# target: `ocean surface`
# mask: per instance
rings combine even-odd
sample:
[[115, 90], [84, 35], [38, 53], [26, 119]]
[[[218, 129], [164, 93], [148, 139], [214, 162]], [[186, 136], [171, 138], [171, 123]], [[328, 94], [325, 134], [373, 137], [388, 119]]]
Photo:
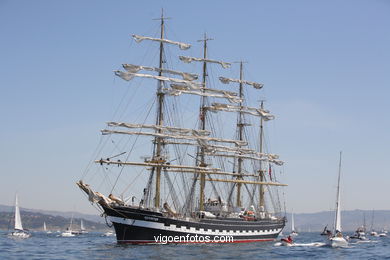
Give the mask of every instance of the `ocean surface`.
[[24, 239], [14, 239], [7, 236], [7, 232], [0, 230], [0, 259], [77, 259], [81, 260], [102, 259], [205, 259], [285, 259], [390, 259], [390, 237], [369, 237], [370, 241], [352, 242], [348, 248], [332, 248], [324, 245], [324, 237], [316, 233], [301, 233], [295, 239], [296, 245], [291, 247], [280, 246], [278, 242], [268, 242], [241, 244], [200, 244], [178, 245], [117, 245], [115, 236], [103, 237], [101, 233], [90, 233], [68, 238], [60, 237], [58, 233], [47, 234], [42, 232], [33, 232], [32, 238]]

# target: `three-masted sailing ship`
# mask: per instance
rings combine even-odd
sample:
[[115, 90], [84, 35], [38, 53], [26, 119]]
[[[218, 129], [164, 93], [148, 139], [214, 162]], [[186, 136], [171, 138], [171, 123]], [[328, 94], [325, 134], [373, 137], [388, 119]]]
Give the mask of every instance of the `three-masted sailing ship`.
[[[172, 242], [225, 242], [213, 240], [217, 237], [228, 236], [234, 238], [226, 242], [250, 242], [274, 240], [282, 230], [286, 221], [281, 210], [278, 186], [287, 186], [276, 180], [275, 169], [283, 164], [277, 155], [267, 152], [264, 137], [264, 124], [275, 117], [264, 106], [263, 101], [257, 107], [251, 106], [248, 101], [252, 97], [259, 101], [256, 94], [244, 94], [250, 89], [257, 92], [264, 85], [244, 79], [243, 68], [244, 62], [239, 62], [240, 68], [239, 78], [219, 77], [220, 83], [214, 88], [215, 82], [209, 75], [209, 66], [220, 66], [220, 70], [229, 68], [231, 63], [208, 58], [208, 43], [211, 39], [206, 36], [201, 40], [203, 46], [202, 57], [178, 56], [177, 62], [186, 63], [201, 64], [201, 73], [182, 72], [172, 69], [167, 62], [167, 48], [174, 48], [181, 51], [189, 49], [192, 45], [167, 39], [165, 33], [165, 22], [167, 18], [162, 15], [158, 38], [132, 35], [136, 43], [150, 41], [152, 46], [158, 45], [158, 67], [139, 65], [123, 64], [123, 70], [114, 71], [115, 75], [130, 83], [137, 81], [136, 86], [141, 83], [143, 93], [130, 102], [135, 105], [143, 98], [147, 100], [150, 93], [150, 82], [157, 81], [157, 90], [151, 105], [141, 108], [139, 113], [133, 110], [131, 117], [138, 117], [141, 122], [112, 121], [107, 123], [107, 128], [102, 131], [103, 137], [117, 139], [102, 143], [113, 145], [112, 154], [98, 155], [94, 160], [96, 166], [103, 172], [104, 180], [99, 186], [105, 185], [110, 186], [108, 196], [94, 190], [86, 177], [90, 168], [77, 184], [87, 195], [89, 200], [98, 206], [107, 222], [114, 226], [118, 243], [158, 243], [156, 236], [198, 236], [198, 241], [168, 241]], [[140, 153], [146, 149], [148, 143], [152, 155], [133, 161], [129, 159], [140, 157]], [[139, 200], [134, 194], [134, 190], [141, 190]], [[230, 84], [230, 90], [222, 89], [223, 84]], [[145, 188], [139, 188], [143, 176]], [[152, 107], [156, 109], [156, 115], [151, 116]], [[118, 186], [124, 186], [121, 194]], [[186, 96], [184, 102], [179, 101]]]

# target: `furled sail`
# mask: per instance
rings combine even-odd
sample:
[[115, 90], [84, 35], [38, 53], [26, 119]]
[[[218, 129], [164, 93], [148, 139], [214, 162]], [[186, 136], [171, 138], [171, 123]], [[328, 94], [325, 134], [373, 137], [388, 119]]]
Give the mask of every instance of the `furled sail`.
[[289, 186], [286, 184], [284, 184], [276, 182], [261, 182], [255, 181], [237, 180], [219, 179], [207, 179], [207, 181], [224, 182], [234, 183], [251, 184], [257, 185], [262, 184], [260, 185], [278, 186]]
[[264, 120], [269, 121], [267, 120], [272, 120], [276, 117], [268, 112], [270, 111], [264, 109], [258, 108], [234, 106], [233, 105], [217, 103], [213, 103], [210, 107], [206, 107], [206, 109], [207, 109], [214, 112], [215, 111], [237, 112], [240, 112], [248, 114], [257, 116], [261, 116]]
[[124, 72], [117, 70], [113, 72], [116, 74], [114, 75], [116, 75], [127, 81], [131, 80], [135, 77], [150, 78], [158, 80], [165, 81], [173, 82], [183, 84], [191, 88], [192, 89], [199, 89], [202, 85], [202, 83], [196, 82], [180, 79], [167, 77], [154, 75], [145, 74], [128, 72]]
[[238, 146], [243, 146], [247, 145], [247, 142], [238, 140], [233, 140], [217, 138], [193, 135], [177, 135], [158, 133], [143, 132], [139, 131], [140, 132], [123, 131], [111, 130], [103, 129], [105, 130], [101, 130], [101, 131], [103, 135], [112, 134], [119, 134], [138, 135], [151, 136], [163, 138], [181, 139], [190, 140], [195, 140], [209, 142], [207, 141], [218, 142], [232, 143]]
[[[164, 143], [167, 144], [188, 145], [195, 146], [200, 146], [204, 148], [206, 153], [212, 156], [213, 155], [217, 152], [224, 152], [233, 153], [241, 155], [252, 155], [257, 157], [254, 159], [260, 158], [265, 161], [268, 161], [274, 163], [278, 165], [282, 165], [283, 161], [278, 160], [279, 156], [275, 154], [265, 153], [261, 153], [257, 151], [254, 150], [241, 147], [233, 146], [227, 146], [212, 144], [210, 144], [206, 142], [180, 142], [168, 140], [165, 140]], [[224, 156], [228, 157], [228, 155], [222, 155], [220, 156]]]
[[229, 157], [234, 158], [248, 159], [253, 160], [262, 161], [266, 161], [272, 163], [273, 163], [279, 166], [283, 165], [283, 162], [279, 160], [271, 159], [267, 157], [256, 156], [252, 156], [236, 154], [229, 154], [211, 153], [207, 152], [204, 154], [211, 156]]
[[138, 43], [144, 40], [148, 40], [160, 42], [176, 45], [182, 50], [186, 50], [190, 48], [191, 46], [191, 44], [184, 43], [172, 41], [172, 40], [156, 38], [149, 37], [137, 35], [132, 35], [132, 36], [137, 43]]
[[132, 73], [136, 73], [141, 70], [155, 71], [159, 72], [168, 73], [170, 74], [182, 76], [183, 79], [188, 81], [192, 81], [198, 79], [198, 75], [190, 73], [183, 72], [177, 71], [161, 68], [150, 67], [138, 65], [128, 64], [122, 64], [123, 68], [127, 70], [128, 72]]
[[237, 79], [228, 78], [224, 77], [219, 77], [219, 79], [222, 83], [227, 84], [230, 82], [242, 83], [243, 84], [250, 85], [257, 89], [261, 89], [263, 86], [263, 84], [249, 81]]
[[210, 131], [206, 130], [200, 130], [183, 128], [166, 126], [155, 125], [135, 124], [120, 122], [108, 122], [107, 125], [109, 126], [116, 127], [137, 128], [144, 128], [149, 129], [160, 130], [166, 132], [176, 133], [183, 134], [189, 134], [206, 136], [210, 135]]
[[220, 64], [225, 69], [230, 67], [231, 65], [230, 63], [221, 61], [214, 60], [201, 58], [192, 57], [184, 56], [179, 56], [179, 59], [184, 62], [187, 63], [191, 63], [193, 61], [205, 62], [212, 63]]
[[224, 98], [228, 100], [229, 102], [234, 103], [238, 103], [243, 100], [237, 96], [237, 93], [232, 92], [228, 91], [220, 90], [215, 89], [203, 88], [200, 90], [193, 90], [189, 89], [186, 85], [176, 84], [171, 84], [172, 89], [168, 90], [167, 89], [167, 94], [174, 96], [177, 96], [183, 94], [189, 94], [203, 96], [213, 97], [220, 98]]

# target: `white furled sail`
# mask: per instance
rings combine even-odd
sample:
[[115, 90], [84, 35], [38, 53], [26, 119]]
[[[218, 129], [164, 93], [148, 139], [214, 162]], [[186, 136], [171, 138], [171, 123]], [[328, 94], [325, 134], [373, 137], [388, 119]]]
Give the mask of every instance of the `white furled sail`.
[[172, 89], [167, 90], [167, 94], [174, 96], [177, 96], [183, 94], [189, 94], [203, 96], [219, 98], [224, 98], [228, 100], [229, 102], [234, 103], [239, 103], [242, 99], [238, 97], [236, 93], [228, 91], [214, 89], [204, 88], [201, 89], [205, 91], [197, 90], [192, 90], [185, 86], [185, 85], [176, 84], [172, 84], [170, 85]]
[[203, 141], [207, 142], [210, 141], [215, 142], [219, 142], [232, 143], [238, 146], [243, 146], [247, 145], [247, 142], [238, 140], [234, 140], [218, 138], [201, 136], [193, 135], [179, 135], [165, 134], [159, 133], [141, 132], [119, 131], [115, 130], [111, 130], [103, 129], [105, 130], [101, 130], [101, 131], [103, 135], [112, 134], [119, 134], [138, 135], [151, 136], [155, 137], [166, 138], [178, 139], [193, 140]]
[[16, 194], [15, 201], [15, 227], [14, 225], [15, 230], [23, 230], [23, 226], [22, 225], [20, 211], [18, 203], [18, 197]]
[[273, 115], [267, 110], [259, 108], [245, 107], [229, 105], [229, 104], [214, 103], [209, 107], [204, 107], [207, 109], [213, 112], [217, 111], [236, 112], [240, 112], [256, 116], [261, 116], [265, 121], [272, 120], [276, 117]]
[[185, 134], [189, 134], [206, 136], [210, 135], [210, 131], [206, 130], [200, 130], [183, 128], [166, 126], [153, 125], [139, 124], [135, 124], [120, 122], [108, 122], [107, 125], [112, 127], [116, 127], [137, 128], [141, 128], [158, 130], [166, 132], [176, 133]]
[[162, 81], [168, 81], [183, 84], [191, 88], [192, 89], [199, 89], [202, 85], [202, 83], [179, 79], [161, 76], [145, 74], [138, 73], [124, 72], [117, 70], [113, 72], [116, 74], [114, 75], [116, 75], [127, 81], [128, 81], [136, 77], [150, 78]]
[[192, 57], [184, 56], [179, 56], [179, 59], [184, 62], [187, 63], [191, 63], [193, 61], [205, 62], [212, 63], [220, 64], [225, 69], [230, 67], [231, 65], [230, 63], [221, 61], [214, 60], [201, 58]]
[[230, 154], [222, 154], [206, 152], [205, 154], [211, 156], [229, 157], [234, 158], [248, 159], [253, 160], [262, 161], [266, 161], [272, 163], [273, 163], [279, 166], [283, 165], [283, 161], [272, 159], [270, 159], [266, 157], [260, 157], [243, 155], [235, 154], [234, 155]]
[[263, 84], [249, 81], [236, 79], [229, 78], [223, 77], [219, 77], [219, 79], [222, 83], [227, 84], [231, 82], [241, 83], [243, 84], [250, 85], [257, 89], [261, 89], [263, 86]]
[[152, 71], [167, 73], [171, 74], [176, 75], [182, 76], [183, 79], [188, 81], [192, 81], [198, 79], [198, 75], [190, 73], [177, 71], [167, 69], [163, 69], [152, 67], [143, 66], [139, 65], [127, 64], [122, 64], [123, 68], [127, 70], [128, 72], [132, 73], [136, 73], [141, 70], [145, 70]]
[[138, 43], [144, 40], [148, 40], [160, 42], [176, 45], [182, 50], [186, 50], [190, 48], [191, 46], [191, 44], [184, 43], [172, 41], [172, 40], [156, 38], [149, 37], [137, 35], [133, 34], [132, 36], [137, 43]]

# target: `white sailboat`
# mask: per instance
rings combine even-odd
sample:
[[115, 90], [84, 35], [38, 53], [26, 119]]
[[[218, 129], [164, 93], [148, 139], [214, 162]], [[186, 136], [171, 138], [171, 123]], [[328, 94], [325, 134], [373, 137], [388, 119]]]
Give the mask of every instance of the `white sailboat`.
[[53, 233], [49, 230], [47, 230], [46, 222], [44, 222], [43, 225], [43, 232], [48, 233], [46, 234], [50, 234]]
[[348, 244], [347, 240], [343, 237], [342, 233], [341, 222], [341, 215], [340, 194], [340, 186], [341, 166], [341, 160], [342, 152], [340, 152], [339, 167], [338, 177], [337, 194], [336, 205], [335, 220], [334, 225], [333, 236], [330, 236], [328, 240], [328, 244], [333, 247], [344, 247], [348, 245]]
[[73, 215], [72, 215], [69, 227], [63, 232], [61, 234], [62, 237], [73, 237], [75, 236], [74, 231], [72, 231]]
[[85, 229], [83, 221], [81, 218], [80, 227], [80, 233], [82, 234], [86, 234], [89, 232]]
[[292, 212], [291, 223], [291, 232], [290, 236], [298, 236], [298, 232], [295, 230], [294, 215]]
[[9, 234], [9, 236], [21, 238], [27, 238], [31, 236], [31, 235], [28, 231], [23, 229], [21, 218], [20, 211], [18, 203], [18, 197], [16, 193], [15, 200], [15, 210], [14, 231]]

